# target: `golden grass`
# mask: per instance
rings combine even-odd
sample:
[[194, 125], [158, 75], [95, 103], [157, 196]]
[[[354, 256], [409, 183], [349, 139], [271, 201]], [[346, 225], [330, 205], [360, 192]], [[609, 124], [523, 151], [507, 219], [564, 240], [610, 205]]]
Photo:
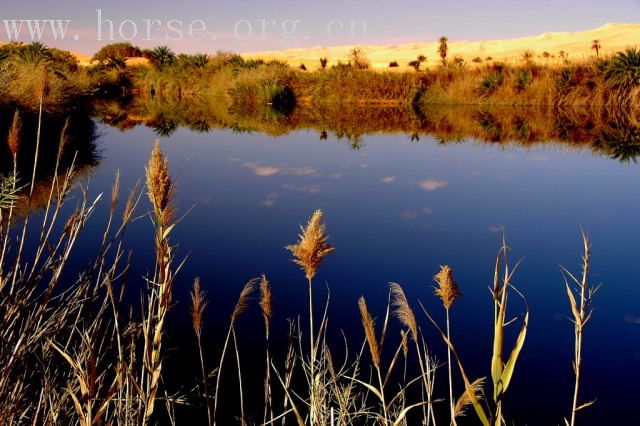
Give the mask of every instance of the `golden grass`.
[[[232, 337], [235, 351], [240, 423], [263, 416], [265, 425], [288, 419], [301, 424], [369, 424], [400, 425], [421, 422], [427, 425], [453, 423], [472, 405], [482, 424], [495, 426], [507, 423], [502, 406], [524, 344], [528, 325], [528, 308], [524, 299], [525, 312], [512, 350], [505, 356], [507, 313], [508, 292], [522, 296], [514, 286], [514, 270], [508, 264], [506, 243], [500, 248], [495, 264], [492, 296], [494, 307], [494, 348], [490, 369], [494, 397], [485, 401], [483, 379], [470, 381], [448, 329], [446, 333], [420, 304], [453, 356], [465, 386], [463, 395], [455, 401], [450, 393], [451, 419], [435, 415], [434, 385], [438, 367], [433, 354], [442, 347], [427, 341], [403, 288], [397, 284], [390, 284], [387, 311], [379, 336], [364, 297], [358, 303], [365, 338], [360, 350], [345, 337], [344, 357], [336, 356], [340, 351], [327, 340], [329, 300], [317, 330], [313, 326], [312, 281], [326, 256], [335, 250], [329, 243], [322, 212], [316, 210], [291, 250], [309, 283], [310, 353], [303, 349], [301, 328], [292, 321], [285, 363], [271, 360], [267, 343], [264, 412], [249, 413], [244, 405], [244, 386], [236, 322], [251, 307], [254, 290], [260, 289], [259, 305], [268, 342], [274, 311], [272, 288], [264, 275], [245, 284], [230, 315], [230, 322], [217, 369], [207, 372], [207, 356], [200, 341], [204, 325], [207, 300], [199, 280], [195, 280], [191, 295], [191, 318], [199, 348], [202, 378], [195, 385], [184, 376], [180, 388], [189, 389], [171, 395], [164, 379], [166, 324], [172, 305], [172, 289], [180, 268], [169, 239], [176, 221], [164, 212], [173, 206], [176, 185], [170, 177], [168, 161], [156, 143], [147, 166], [147, 190], [153, 211], [156, 259], [155, 270], [143, 294], [141, 310], [133, 311], [123, 302], [124, 286], [130, 266], [123, 249], [125, 231], [144, 192], [134, 189], [129, 196], [121, 224], [112, 226], [121, 196], [118, 174], [108, 201], [109, 217], [103, 238], [98, 240], [97, 256], [69, 287], [58, 288], [79, 236], [100, 200], [90, 201], [84, 188], [79, 188], [78, 207], [65, 219], [60, 210], [72, 193], [73, 165], [61, 172], [62, 182], [54, 183], [64, 196], [48, 198], [42, 224], [33, 229], [40, 242], [36, 247], [3, 245], [0, 261], [0, 333], [3, 343], [0, 353], [0, 416], [11, 421], [19, 419], [36, 424], [147, 424], [171, 421], [176, 404], [190, 404], [189, 411], [206, 410], [210, 424], [226, 424], [224, 419], [216, 417], [218, 406], [235, 398], [222, 390], [224, 360]], [[567, 288], [575, 325], [576, 380], [571, 424], [575, 424], [575, 413], [592, 403], [578, 404], [583, 328], [592, 315], [591, 297], [595, 291], [588, 279], [591, 248], [585, 236], [582, 277], [578, 279], [564, 270], [577, 289]], [[459, 292], [450, 268], [444, 266], [436, 276], [439, 298], [448, 313]], [[391, 311], [401, 324], [401, 340], [389, 357], [385, 356]], [[418, 376], [407, 378], [406, 363], [415, 356], [417, 362]], [[216, 377], [213, 411], [208, 386], [213, 373]], [[394, 372], [402, 355], [406, 369], [400, 380]], [[22, 240], [31, 235], [33, 226], [24, 218]], [[369, 369], [360, 360], [368, 345], [372, 363]], [[282, 387], [277, 394], [271, 389], [270, 373]], [[6, 242], [10, 229], [2, 222], [0, 237]], [[276, 394], [284, 397], [284, 405], [274, 404]], [[163, 403], [168, 410], [157, 409]]]

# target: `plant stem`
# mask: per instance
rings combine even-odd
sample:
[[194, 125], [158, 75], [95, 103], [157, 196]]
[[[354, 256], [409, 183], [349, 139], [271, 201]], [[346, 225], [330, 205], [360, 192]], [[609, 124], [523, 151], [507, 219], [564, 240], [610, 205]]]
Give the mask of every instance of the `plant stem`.
[[[451, 424], [455, 426], [457, 425], [455, 418], [455, 412], [453, 395], [452, 376], [451, 353], [450, 347], [447, 345], [448, 370], [449, 380], [449, 392], [450, 406], [451, 420]], [[451, 342], [450, 335], [450, 320], [449, 309], [446, 309], [446, 323], [447, 339]]]
[[308, 280], [309, 292], [309, 308], [310, 330], [310, 422], [311, 426], [315, 426], [316, 419], [315, 392], [315, 360], [316, 356], [315, 351], [314, 332], [313, 313], [312, 288], [312, 281], [310, 277]]

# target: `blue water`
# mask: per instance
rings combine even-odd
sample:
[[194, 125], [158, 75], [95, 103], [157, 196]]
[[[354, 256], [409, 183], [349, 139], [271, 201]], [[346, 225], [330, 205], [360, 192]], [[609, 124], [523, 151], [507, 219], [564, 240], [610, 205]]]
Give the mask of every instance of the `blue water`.
[[[445, 347], [417, 306], [419, 299], [440, 321], [445, 317], [440, 302], [433, 297], [432, 278], [442, 263], [451, 265], [464, 295], [452, 309], [452, 336], [471, 377], [489, 377], [493, 307], [489, 291], [497, 251], [505, 235], [513, 263], [523, 258], [513, 283], [524, 293], [531, 308], [529, 333], [505, 405], [505, 416], [516, 424], [561, 424], [569, 414], [573, 389], [573, 327], [569, 320], [570, 310], [559, 265], [579, 272], [581, 249], [580, 226], [589, 234], [593, 245], [591, 282], [604, 284], [594, 299], [595, 310], [585, 334], [582, 402], [597, 398], [597, 403], [580, 414], [581, 424], [636, 424], [628, 407], [634, 407], [636, 379], [640, 376], [640, 207], [638, 166], [551, 142], [526, 148], [466, 140], [459, 144], [441, 145], [426, 135], [417, 143], [404, 134], [364, 135], [364, 147], [354, 151], [330, 134], [327, 140], [320, 140], [316, 131], [296, 131], [280, 137], [225, 131], [197, 134], [183, 128], [160, 142], [178, 179], [178, 207], [181, 214], [192, 208], [172, 234], [180, 257], [188, 257], [176, 284], [176, 300], [169, 346], [191, 339], [188, 327], [188, 292], [195, 277], [199, 275], [210, 299], [205, 335], [212, 360], [220, 350], [221, 336], [240, 289], [247, 280], [265, 272], [272, 284], [276, 303], [274, 327], [284, 334], [287, 318], [306, 315], [307, 289], [303, 274], [290, 260], [285, 245], [295, 242], [299, 228], [317, 207], [323, 210], [334, 251], [316, 278], [318, 312], [327, 286], [331, 289], [330, 329], [337, 342], [342, 328], [353, 340], [352, 351], [358, 350], [362, 337], [356, 301], [363, 294], [373, 314], [383, 321], [389, 281], [402, 284], [440, 361], [446, 359]], [[99, 125], [101, 162], [92, 172], [91, 193], [109, 192], [116, 169], [120, 169], [125, 191], [144, 178], [144, 166], [157, 135], [142, 126], [125, 132]], [[125, 239], [133, 253], [133, 267], [129, 287], [136, 294], [144, 288], [143, 276], [153, 269], [152, 226], [147, 217], [133, 223]], [[255, 306], [237, 325], [241, 341], [250, 348], [263, 338], [263, 326]], [[88, 225], [90, 237], [82, 240], [75, 261], [80, 264], [90, 257], [108, 210], [106, 201]], [[438, 396], [446, 397], [446, 367], [438, 372]], [[520, 316], [525, 306], [514, 296], [511, 300], [511, 315]], [[286, 338], [283, 334], [274, 341], [283, 352]], [[401, 327], [394, 321], [390, 333], [396, 338]], [[150, 208], [143, 198], [139, 214]], [[462, 384], [458, 381], [455, 394], [463, 392]]]

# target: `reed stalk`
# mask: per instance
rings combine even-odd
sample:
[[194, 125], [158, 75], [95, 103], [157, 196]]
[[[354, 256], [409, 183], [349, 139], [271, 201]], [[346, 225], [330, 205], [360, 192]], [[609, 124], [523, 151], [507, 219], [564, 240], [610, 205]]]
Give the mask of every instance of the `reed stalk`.
[[321, 210], [316, 210], [310, 218], [306, 227], [301, 227], [301, 232], [297, 244], [291, 245], [286, 247], [294, 256], [293, 262], [302, 267], [308, 282], [309, 300], [310, 358], [309, 368], [310, 398], [310, 422], [312, 426], [316, 425], [319, 408], [317, 404], [316, 392], [317, 386], [317, 379], [315, 371], [316, 365], [316, 350], [317, 344], [314, 337], [313, 308], [313, 278], [320, 267], [324, 258], [335, 250], [331, 245], [327, 243], [328, 237], [323, 220], [323, 214]]
[[[447, 339], [451, 341], [450, 328], [450, 309], [457, 298], [461, 296], [459, 288], [453, 277], [451, 268], [447, 265], [441, 267], [440, 272], [434, 276], [434, 280], [437, 284], [435, 291], [435, 295], [441, 299], [446, 312], [446, 327]], [[447, 346], [447, 358], [449, 390], [450, 414], [450, 418], [451, 424], [456, 425], [455, 414], [455, 405], [453, 395], [453, 384], [451, 358], [451, 350]]]
[[[564, 421], [571, 426], [575, 426], [577, 412], [594, 404], [595, 400], [590, 401], [579, 405], [579, 393], [581, 374], [584, 329], [591, 318], [593, 310], [592, 307], [592, 298], [599, 288], [599, 286], [592, 286], [589, 282], [589, 273], [591, 257], [591, 245], [588, 237], [586, 233], [582, 230], [583, 255], [582, 256], [581, 275], [580, 279], [576, 278], [567, 268], [561, 266], [563, 274], [567, 293], [569, 299], [573, 317], [571, 321], [574, 323], [574, 356], [573, 367], [575, 378], [572, 406], [570, 421]], [[569, 283], [571, 281], [576, 288], [572, 288]], [[579, 298], [577, 302], [576, 296]]]

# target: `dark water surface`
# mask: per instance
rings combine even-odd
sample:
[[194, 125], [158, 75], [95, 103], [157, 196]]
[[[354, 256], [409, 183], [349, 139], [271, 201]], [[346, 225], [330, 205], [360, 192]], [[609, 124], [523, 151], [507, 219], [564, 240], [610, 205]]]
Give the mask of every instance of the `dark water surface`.
[[[595, 298], [595, 312], [585, 334], [582, 402], [597, 398], [597, 403], [582, 414], [582, 424], [637, 424], [632, 417], [640, 363], [640, 176], [635, 162], [622, 162], [580, 145], [550, 142], [530, 145], [489, 143], [468, 136], [444, 145], [438, 136], [421, 135], [416, 141], [405, 131], [359, 135], [357, 146], [329, 131], [326, 137], [316, 129], [294, 129], [281, 136], [218, 129], [199, 134], [182, 127], [160, 142], [178, 179], [178, 211], [192, 209], [172, 235], [180, 256], [189, 256], [175, 286], [177, 306], [172, 314], [169, 347], [187, 346], [169, 353], [167, 375], [197, 375], [197, 361], [188, 317], [189, 291], [194, 278], [199, 275], [210, 299], [205, 335], [211, 367], [215, 363], [236, 297], [246, 281], [264, 272], [272, 283], [276, 304], [274, 327], [276, 353], [285, 351], [287, 319], [306, 314], [307, 284], [283, 246], [295, 242], [299, 227], [317, 207], [324, 211], [331, 242], [336, 248], [315, 280], [319, 312], [325, 283], [331, 288], [330, 337], [339, 344], [341, 328], [351, 337], [350, 351], [356, 351], [363, 338], [357, 308], [358, 296], [364, 295], [373, 314], [383, 321], [389, 281], [400, 282], [417, 311], [419, 299], [440, 319], [445, 318], [440, 302], [433, 297], [432, 278], [442, 263], [451, 265], [464, 295], [452, 309], [452, 337], [472, 377], [489, 377], [492, 337], [492, 301], [488, 290], [497, 251], [505, 234], [513, 262], [525, 258], [515, 276], [515, 284], [526, 296], [531, 309], [529, 333], [505, 406], [505, 416], [518, 425], [561, 424], [570, 411], [573, 388], [573, 326], [559, 263], [578, 273], [581, 251], [580, 225], [589, 233], [593, 245], [592, 282], [604, 284]], [[116, 169], [120, 170], [125, 191], [144, 177], [144, 167], [157, 134], [145, 126], [123, 131], [98, 123], [96, 145], [101, 161], [91, 172], [90, 193], [109, 193]], [[263, 349], [263, 325], [255, 305], [237, 326], [247, 368], [248, 398], [261, 401]], [[151, 222], [144, 217], [131, 226], [126, 240], [133, 251], [133, 268], [129, 286], [135, 295], [144, 288], [143, 276], [152, 271], [154, 259]], [[91, 259], [108, 210], [106, 201], [89, 223], [73, 262], [80, 267]], [[440, 361], [446, 359], [445, 348], [422, 313], [419, 319]], [[447, 396], [445, 367], [436, 378], [437, 397]], [[522, 314], [524, 307], [514, 296], [510, 310], [514, 316]], [[390, 333], [397, 338], [401, 326], [394, 321]], [[231, 382], [228, 392], [237, 392]], [[141, 213], [149, 207], [145, 199]], [[463, 390], [458, 381], [456, 395]]]

